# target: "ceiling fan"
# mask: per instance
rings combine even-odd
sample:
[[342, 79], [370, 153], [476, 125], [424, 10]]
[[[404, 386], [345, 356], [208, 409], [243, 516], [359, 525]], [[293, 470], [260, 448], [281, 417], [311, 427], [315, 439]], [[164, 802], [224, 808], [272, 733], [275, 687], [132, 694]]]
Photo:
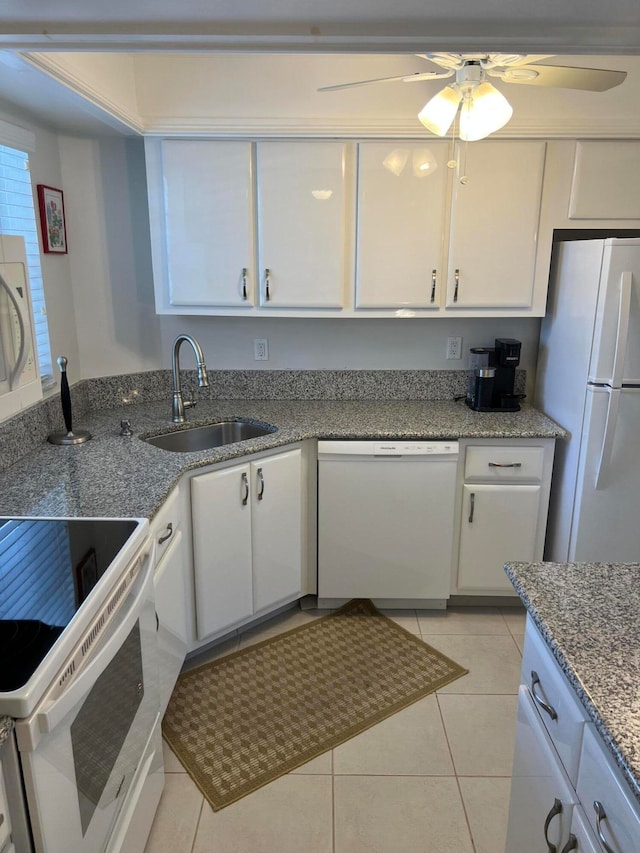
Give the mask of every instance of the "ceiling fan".
[[455, 77], [455, 81], [436, 94], [420, 111], [418, 118], [425, 127], [440, 136], [445, 136], [454, 120], [460, 105], [460, 138], [471, 141], [483, 138], [503, 127], [510, 120], [513, 110], [507, 100], [486, 78], [493, 77], [508, 83], [555, 87], [601, 92], [621, 84], [628, 75], [623, 71], [537, 64], [550, 55], [532, 55], [489, 53], [427, 53], [417, 55], [445, 70], [418, 72], [397, 76], [378, 78], [324, 87], [317, 91], [331, 91], [376, 83], [399, 82], [417, 82]]

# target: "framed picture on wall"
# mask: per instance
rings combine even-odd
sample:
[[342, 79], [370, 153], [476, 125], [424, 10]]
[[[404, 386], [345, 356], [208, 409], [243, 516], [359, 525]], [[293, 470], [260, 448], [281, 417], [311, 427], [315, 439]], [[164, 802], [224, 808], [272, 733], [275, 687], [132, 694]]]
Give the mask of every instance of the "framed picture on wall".
[[63, 194], [61, 190], [40, 183], [37, 187], [40, 214], [43, 248], [45, 253], [67, 254], [66, 228], [65, 219]]

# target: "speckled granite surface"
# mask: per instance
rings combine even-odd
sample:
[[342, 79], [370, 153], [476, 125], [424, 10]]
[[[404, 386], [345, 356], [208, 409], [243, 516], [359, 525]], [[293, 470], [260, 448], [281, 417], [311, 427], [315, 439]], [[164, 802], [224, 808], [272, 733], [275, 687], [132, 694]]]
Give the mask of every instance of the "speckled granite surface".
[[14, 722], [10, 717], [4, 716], [0, 716], [0, 748], [9, 737], [14, 727]]
[[[471, 411], [463, 402], [389, 401], [214, 400], [201, 402], [188, 414], [190, 426], [228, 418], [246, 417], [278, 426], [277, 432], [215, 450], [174, 454], [141, 441], [138, 436], [175, 430], [170, 418], [170, 400], [166, 400], [88, 412], [80, 425], [92, 432], [93, 440], [75, 447], [54, 447], [41, 438], [36, 448], [0, 473], [0, 515], [152, 517], [184, 471], [310, 438], [355, 439], [397, 438], [414, 439], [559, 437], [565, 434], [559, 426], [536, 410], [525, 406], [519, 413], [479, 413]], [[134, 436], [125, 439], [118, 434], [122, 418], [130, 418]]]
[[535, 623], [630, 785], [633, 792], [640, 802], [640, 564], [538, 563], [511, 563], [504, 568]]

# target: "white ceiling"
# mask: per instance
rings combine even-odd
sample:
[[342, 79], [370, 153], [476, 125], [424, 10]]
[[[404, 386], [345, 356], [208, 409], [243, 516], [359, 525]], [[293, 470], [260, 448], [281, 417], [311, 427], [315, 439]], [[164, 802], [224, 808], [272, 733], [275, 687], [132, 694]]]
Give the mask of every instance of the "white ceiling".
[[40, 0], [4, 0], [0, 4], [0, 47], [70, 49], [91, 46], [95, 49], [148, 48], [185, 48], [319, 50], [418, 52], [430, 50], [472, 51], [476, 50], [565, 54], [640, 54], [640, 3], [636, 0], [460, 0], [333, 0], [166, 0], [59, 0], [44, 3]]

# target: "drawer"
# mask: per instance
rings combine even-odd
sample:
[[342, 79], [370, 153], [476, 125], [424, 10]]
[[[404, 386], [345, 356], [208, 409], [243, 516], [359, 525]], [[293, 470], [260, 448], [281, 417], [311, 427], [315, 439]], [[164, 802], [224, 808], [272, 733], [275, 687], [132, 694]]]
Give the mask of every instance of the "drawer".
[[540, 446], [472, 446], [467, 448], [465, 460], [465, 480], [493, 482], [502, 481], [514, 481], [541, 482], [544, 468], [544, 448]]
[[603, 849], [597, 840], [586, 817], [585, 813], [580, 805], [574, 805], [572, 813], [571, 828], [571, 832], [568, 844], [563, 848], [562, 853], [569, 853], [569, 851], [576, 851], [576, 853], [603, 853]]
[[181, 517], [181, 510], [179, 498], [179, 489], [175, 488], [170, 494], [151, 523], [150, 529], [155, 548], [155, 564], [157, 564], [169, 546], [180, 525]]
[[[604, 848], [605, 841], [612, 853], [629, 853], [640, 850], [640, 808], [612, 757], [604, 746], [593, 724], [585, 725], [577, 787], [577, 792], [591, 826]], [[602, 810], [599, 819], [596, 810], [596, 804], [600, 804]]]
[[536, 703], [537, 708], [571, 782], [575, 786], [577, 780], [583, 731], [586, 723], [586, 713], [530, 617], [527, 617], [522, 669], [522, 681], [526, 684]]

